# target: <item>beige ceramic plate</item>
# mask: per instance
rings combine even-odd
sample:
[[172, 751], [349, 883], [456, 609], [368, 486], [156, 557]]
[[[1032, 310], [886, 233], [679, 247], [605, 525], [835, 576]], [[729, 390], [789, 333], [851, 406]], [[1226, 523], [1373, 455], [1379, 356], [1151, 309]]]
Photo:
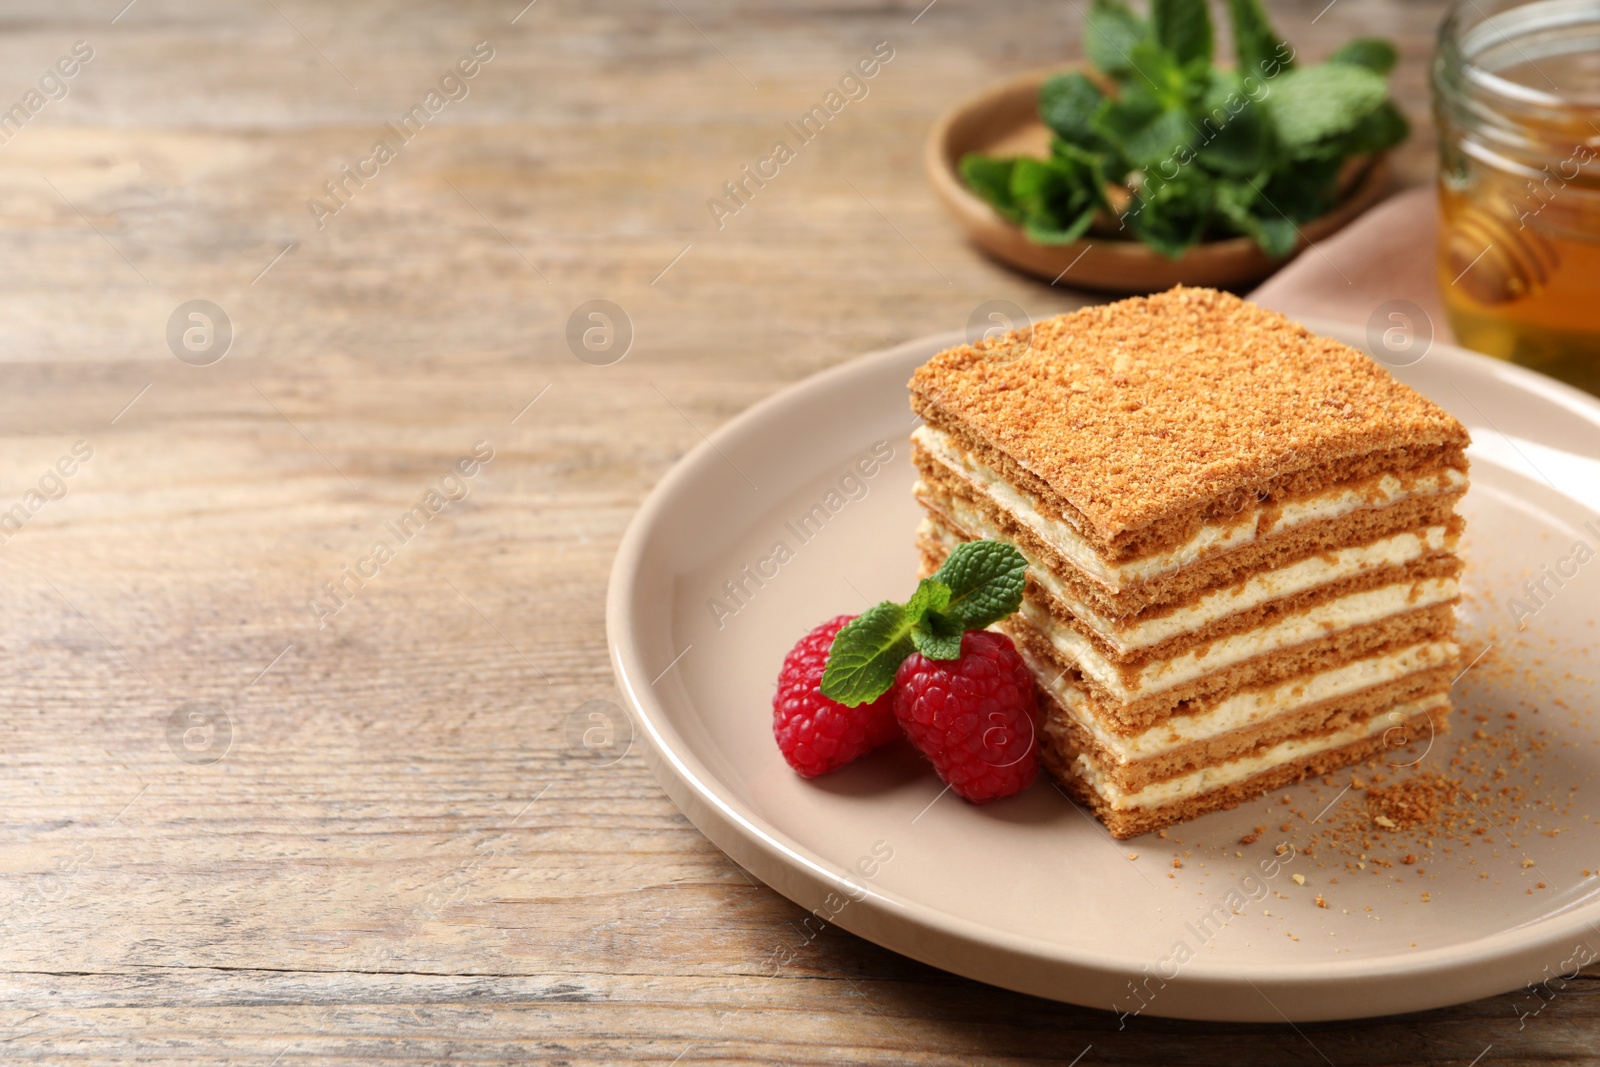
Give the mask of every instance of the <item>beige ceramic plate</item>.
[[[1513, 365], [1439, 347], [1399, 375], [1458, 415], [1475, 434], [1473, 487], [1466, 500], [1471, 564], [1464, 642], [1470, 655], [1499, 630], [1500, 654], [1527, 679], [1508, 684], [1504, 668], [1468, 673], [1457, 695], [1492, 717], [1532, 700], [1552, 743], [1535, 764], [1544, 781], [1532, 791], [1572, 799], [1560, 836], [1513, 829], [1514, 848], [1495, 837], [1398, 875], [1343, 874], [1326, 854], [1274, 872], [1267, 898], [1213, 928], [1206, 920], [1234, 888], [1253, 889], [1278, 828], [1236, 858], [1234, 844], [1263, 819], [1264, 800], [1177, 829], [1192, 857], [1173, 871], [1174, 843], [1149, 836], [1120, 844], [1043, 780], [1018, 797], [979, 809], [948, 795], [912, 751], [888, 748], [821, 780], [802, 781], [783, 764], [770, 733], [770, 702], [779, 661], [798, 636], [824, 619], [909, 593], [915, 577], [906, 380], [915, 366], [961, 337], [943, 335], [865, 357], [799, 384], [735, 419], [683, 459], [654, 491], [631, 524], [614, 565], [606, 610], [614, 667], [660, 784], [695, 824], [733, 859], [817, 917], [901, 953], [992, 984], [1084, 1005], [1157, 1015], [1239, 1021], [1321, 1020], [1421, 1010], [1509, 990], [1558, 972], [1600, 940], [1600, 879], [1582, 871], [1600, 864], [1600, 824], [1583, 816], [1594, 811], [1600, 732], [1588, 718], [1598, 664], [1590, 621], [1600, 562], [1590, 562], [1537, 612], [1520, 644], [1508, 636], [1503, 611], [1513, 583], [1558, 562], [1575, 540], [1597, 541], [1582, 525], [1600, 510], [1600, 402]], [[1194, 958], [1172, 964], [1177, 943], [1189, 944]], [[1289, 791], [1299, 808], [1310, 803], [1307, 785]], [[1475, 727], [1461, 715], [1448, 745]], [[1147, 975], [1177, 970], [1164, 984]], [[1349, 330], [1323, 328], [1356, 344]]]
[[[1168, 259], [1136, 241], [1091, 236], [1065, 245], [1037, 245], [967, 188], [956, 169], [960, 158], [971, 151], [1002, 155], [1047, 156], [1051, 133], [1036, 117], [1037, 87], [1056, 70], [1020, 74], [956, 105], [935, 122], [924, 149], [924, 171], [939, 197], [976, 244], [997, 259], [1027, 273], [1074, 287], [1121, 293], [1159, 292], [1178, 284], [1230, 288], [1261, 280], [1284, 263], [1268, 259], [1248, 237], [1214, 241], [1197, 246], [1178, 259]], [[1331, 235], [1384, 196], [1389, 187], [1387, 162], [1381, 158], [1363, 170], [1351, 174], [1345, 197], [1331, 214], [1302, 226], [1301, 247]]]

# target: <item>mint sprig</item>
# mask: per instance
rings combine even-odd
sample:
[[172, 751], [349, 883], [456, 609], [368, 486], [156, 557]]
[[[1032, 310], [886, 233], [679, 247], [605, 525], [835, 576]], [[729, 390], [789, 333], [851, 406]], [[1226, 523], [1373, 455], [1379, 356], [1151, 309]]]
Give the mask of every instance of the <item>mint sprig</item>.
[[957, 545], [934, 576], [923, 579], [906, 604], [885, 601], [869, 609], [838, 632], [832, 644], [820, 688], [823, 695], [851, 708], [873, 701], [891, 688], [899, 665], [915, 650], [931, 660], [951, 660], [960, 657], [962, 636], [967, 630], [982, 629], [1018, 610], [1026, 581], [1026, 560], [1015, 547], [1002, 542], [982, 540]]

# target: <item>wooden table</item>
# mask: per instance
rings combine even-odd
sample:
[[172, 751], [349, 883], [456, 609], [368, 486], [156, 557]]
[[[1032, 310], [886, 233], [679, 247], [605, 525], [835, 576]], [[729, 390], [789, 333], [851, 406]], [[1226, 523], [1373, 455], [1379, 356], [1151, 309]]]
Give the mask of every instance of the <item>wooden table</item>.
[[[14, 0], [0, 29], [0, 107], [23, 101], [58, 59], [91, 50], [0, 146], [0, 413], [0, 564], [4, 939], [0, 959], [1, 1056], [40, 1062], [347, 1063], [1240, 1063], [1595, 1062], [1597, 986], [1581, 978], [1525, 1021], [1510, 995], [1420, 1017], [1302, 1028], [1132, 1021], [990, 989], [913, 963], [835, 929], [802, 943], [798, 908], [745, 876], [676, 813], [633, 752], [604, 767], [584, 760], [572, 726], [585, 701], [615, 699], [602, 626], [606, 569], [632, 509], [675, 460], [723, 420], [787, 384], [871, 348], [960, 325], [978, 302], [1007, 297], [1038, 316], [1085, 299], [1008, 273], [974, 254], [942, 215], [918, 173], [921, 137], [936, 112], [985, 81], [1078, 52], [1074, 3], [846, 5], [580, 4], [572, 0], [312, 4], [302, 0]], [[1397, 89], [1413, 118], [1425, 119], [1424, 69], [1439, 3], [1313, 0], [1273, 5], [1282, 29], [1313, 56], [1358, 33], [1388, 33], [1405, 45]], [[882, 40], [894, 57], [827, 130], [718, 227], [706, 204]], [[566, 337], [573, 309], [598, 298], [621, 306], [634, 333], [626, 359], [602, 366], [577, 359]], [[1410, 181], [1432, 166], [1424, 132], [1400, 160]], [[799, 945], [794, 961], [772, 973], [774, 949]]]

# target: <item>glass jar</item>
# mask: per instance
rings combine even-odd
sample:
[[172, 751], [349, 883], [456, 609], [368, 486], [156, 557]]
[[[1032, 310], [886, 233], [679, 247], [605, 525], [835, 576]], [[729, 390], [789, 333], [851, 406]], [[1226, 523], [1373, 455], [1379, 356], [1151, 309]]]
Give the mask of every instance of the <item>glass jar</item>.
[[1433, 106], [1440, 139], [1438, 274], [1447, 312], [1460, 342], [1468, 348], [1524, 364], [1600, 394], [1600, 4], [1592, 0], [1458, 0], [1442, 24], [1432, 70]]

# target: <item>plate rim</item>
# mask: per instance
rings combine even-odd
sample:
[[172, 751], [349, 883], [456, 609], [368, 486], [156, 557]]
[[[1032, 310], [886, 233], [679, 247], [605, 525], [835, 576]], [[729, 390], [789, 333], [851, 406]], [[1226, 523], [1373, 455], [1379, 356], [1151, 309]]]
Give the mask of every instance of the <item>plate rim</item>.
[[[1038, 984], [960, 970], [891, 936], [916, 930], [993, 954], [996, 950], [1053, 969], [1121, 976], [1138, 973], [1150, 960], [1078, 948], [1069, 941], [1044, 941], [994, 927], [836, 872], [831, 863], [739, 803], [674, 730], [650, 688], [647, 671], [630, 632], [636, 623], [630, 612], [652, 532], [672, 506], [682, 486], [771, 413], [827, 392], [838, 382], [963, 342], [965, 331], [955, 330], [922, 336], [856, 356], [780, 388], [718, 427], [679, 458], [650, 491], [628, 524], [613, 561], [606, 596], [607, 642], [616, 683], [643, 740], [642, 753], [657, 782], [694, 826], [725, 854], [800, 907], [794, 892], [803, 889], [820, 900], [828, 892], [849, 892], [850, 905], [827, 920], [887, 949], [984, 982], [1056, 1000], [1065, 999]], [[1235, 986], [1253, 979], [1269, 980], [1276, 986], [1348, 985], [1366, 980], [1411, 980], [1548, 949], [1581, 931], [1600, 932], [1600, 899], [1462, 943], [1386, 956], [1269, 965], [1194, 959], [1171, 981], [1192, 987]], [[1437, 342], [1425, 355], [1461, 363], [1463, 369], [1511, 383], [1600, 426], [1600, 399], [1521, 366]], [[1357, 326], [1310, 318], [1298, 320], [1309, 329], [1366, 350]], [[1298, 1017], [1344, 1019], [1391, 1014], [1396, 1008]], [[1432, 1006], [1461, 1002], [1447, 998]]]

